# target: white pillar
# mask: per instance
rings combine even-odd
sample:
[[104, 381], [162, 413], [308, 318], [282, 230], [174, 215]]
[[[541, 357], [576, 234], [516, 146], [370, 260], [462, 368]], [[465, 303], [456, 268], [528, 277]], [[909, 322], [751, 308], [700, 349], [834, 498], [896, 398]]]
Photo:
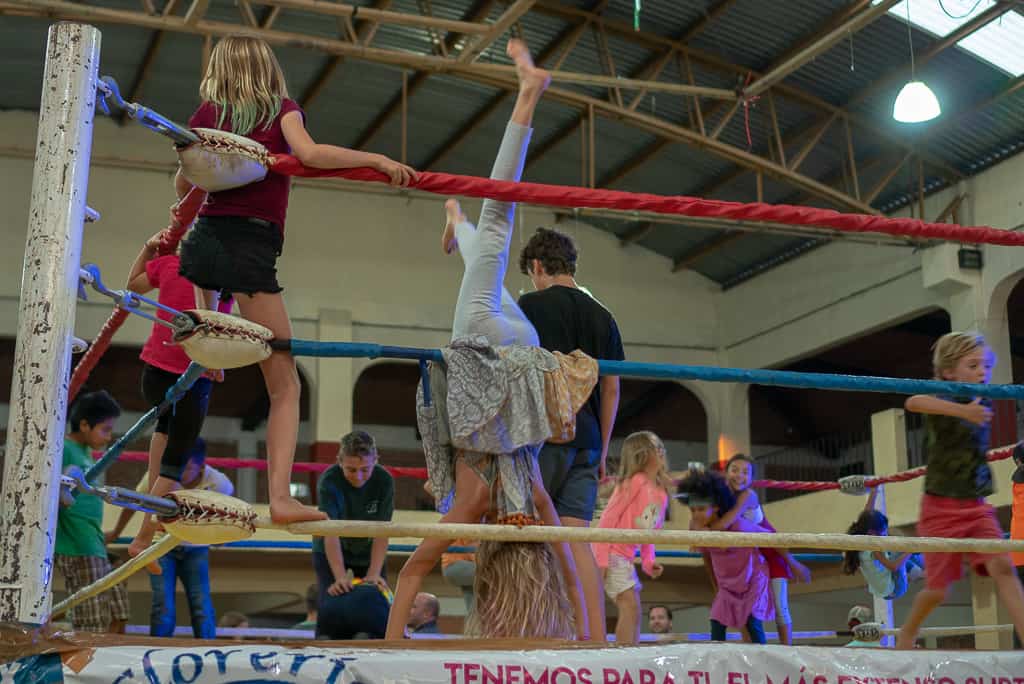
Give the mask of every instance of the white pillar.
[[[993, 580], [988, 577], [982, 577], [972, 572], [971, 577], [972, 614], [974, 625], [990, 625], [1011, 623], [1012, 619], [998, 595]], [[1013, 646], [1013, 635], [1009, 632], [998, 632], [996, 633], [980, 633], [975, 635], [975, 650], [1011, 650]]]
[[45, 623], [50, 609], [53, 554], [72, 342], [89, 169], [101, 33], [92, 26], [60, 22], [50, 27], [44, 71], [14, 365], [0, 520], [0, 622]]
[[[322, 358], [316, 360], [316, 379], [312, 404], [314, 435], [312, 459], [321, 462], [332, 462], [336, 456], [339, 439], [352, 430], [353, 422], [355, 372], [352, 358]], [[351, 312], [344, 310], [320, 309], [317, 338], [321, 341], [350, 341], [354, 339]]]
[[[258, 471], [251, 468], [243, 468], [238, 470], [237, 475], [238, 486], [236, 496], [246, 501], [256, 501], [258, 496]], [[255, 431], [239, 430], [237, 439], [238, 455], [239, 459], [259, 460], [259, 450], [260, 434]]]
[[[891, 409], [872, 415], [872, 437], [874, 472], [876, 476], [888, 475], [908, 469], [908, 459], [906, 438], [905, 415], [903, 410]], [[895, 627], [892, 601], [874, 595], [873, 600], [874, 620], [889, 628]], [[916, 511], [908, 513], [893, 509], [891, 516], [883, 488], [876, 497], [875, 508], [890, 517], [890, 525], [899, 524], [900, 517], [909, 515], [911, 520], [916, 519]], [[892, 646], [892, 637], [884, 636], [881, 642], [883, 646]]]

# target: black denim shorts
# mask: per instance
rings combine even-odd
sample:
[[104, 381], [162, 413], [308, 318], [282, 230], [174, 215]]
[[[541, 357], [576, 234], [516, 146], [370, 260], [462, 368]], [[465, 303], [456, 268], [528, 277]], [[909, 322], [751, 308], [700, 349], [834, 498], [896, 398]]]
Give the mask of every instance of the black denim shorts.
[[230, 216], [200, 217], [181, 243], [179, 274], [204, 289], [236, 294], [277, 293], [283, 290], [277, 280], [276, 262], [281, 253], [283, 239], [280, 229], [274, 224], [260, 219]]

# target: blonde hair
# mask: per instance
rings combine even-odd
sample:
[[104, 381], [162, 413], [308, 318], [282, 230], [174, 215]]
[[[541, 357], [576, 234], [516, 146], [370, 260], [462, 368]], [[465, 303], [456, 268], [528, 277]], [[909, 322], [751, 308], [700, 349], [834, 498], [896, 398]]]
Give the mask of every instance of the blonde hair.
[[220, 40], [214, 48], [199, 89], [201, 98], [218, 106], [220, 111], [218, 123], [219, 128], [229, 113], [231, 118], [231, 131], [240, 135], [247, 135], [261, 123], [264, 129], [268, 128], [280, 112], [282, 100], [288, 96], [284, 75], [280, 65], [268, 44], [261, 39], [245, 36], [227, 36]]
[[572, 639], [576, 633], [572, 607], [567, 597], [567, 589], [560, 565], [549, 543], [483, 541], [477, 547], [473, 609], [466, 620], [465, 635], [474, 638], [541, 638]]
[[932, 359], [934, 376], [938, 379], [942, 379], [942, 371], [953, 370], [960, 360], [979, 348], [983, 349], [987, 347], [986, 341], [981, 334], [974, 332], [950, 332], [939, 338], [933, 347], [933, 355]]
[[639, 431], [631, 434], [624, 440], [620, 454], [620, 461], [618, 473], [618, 481], [621, 485], [626, 483], [637, 473], [645, 471], [650, 458], [659, 458], [660, 466], [655, 476], [655, 482], [667, 492], [671, 489], [672, 481], [667, 470], [664, 457], [666, 452], [663, 442], [656, 434], [650, 431]]

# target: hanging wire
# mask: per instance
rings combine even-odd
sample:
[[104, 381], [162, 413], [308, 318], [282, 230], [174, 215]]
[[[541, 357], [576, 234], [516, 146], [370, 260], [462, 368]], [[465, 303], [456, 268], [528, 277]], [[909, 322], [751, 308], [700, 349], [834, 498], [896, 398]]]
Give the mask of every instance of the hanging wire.
[[[981, 4], [983, 0], [977, 0], [971, 9], [962, 15], [955, 15], [948, 11], [945, 6], [943, 0], [938, 0], [938, 4], [947, 17], [956, 20], [962, 20], [971, 17]], [[909, 5], [909, 0], [907, 0], [907, 4]]]
[[915, 80], [916, 73], [913, 42], [912, 35], [912, 27], [910, 13], [910, 0], [906, 0], [907, 19], [908, 41], [910, 49], [911, 75], [911, 81]]
[[853, 31], [849, 31], [849, 41], [850, 63], [849, 67], [851, 72], [855, 71], [854, 45]]

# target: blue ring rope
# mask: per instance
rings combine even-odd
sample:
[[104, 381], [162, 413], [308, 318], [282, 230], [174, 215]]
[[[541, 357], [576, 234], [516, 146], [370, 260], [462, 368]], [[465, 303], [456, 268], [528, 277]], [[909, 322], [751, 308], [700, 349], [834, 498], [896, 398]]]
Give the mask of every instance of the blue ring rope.
[[[299, 540], [244, 540], [217, 545], [220, 548], [259, 549], [312, 550], [312, 542]], [[840, 562], [843, 558], [842, 554], [836, 553], [797, 553], [793, 556], [800, 561], [819, 563], [834, 562]], [[690, 551], [666, 550], [656, 550], [656, 556], [663, 558], [702, 558], [702, 554]], [[416, 550], [417, 546], [408, 544], [390, 544], [387, 551], [398, 553], [406, 552], [410, 553]], [[450, 553], [473, 553], [477, 549], [473, 547], [451, 546], [445, 552]], [[132, 542], [132, 537], [120, 537], [113, 543], [126, 545]]]
[[[679, 380], [692, 380], [780, 386], [786, 387], [885, 393], [947, 395], [962, 397], [985, 397], [993, 399], [1024, 399], [1024, 385], [992, 385], [926, 380], [785, 371], [762, 369], [741, 369], [717, 367], [600, 360], [599, 365], [601, 375]], [[293, 356], [328, 358], [396, 358], [417, 360], [444, 361], [440, 350], [392, 346], [368, 343], [324, 342], [305, 340], [291, 340], [290, 347]]]

